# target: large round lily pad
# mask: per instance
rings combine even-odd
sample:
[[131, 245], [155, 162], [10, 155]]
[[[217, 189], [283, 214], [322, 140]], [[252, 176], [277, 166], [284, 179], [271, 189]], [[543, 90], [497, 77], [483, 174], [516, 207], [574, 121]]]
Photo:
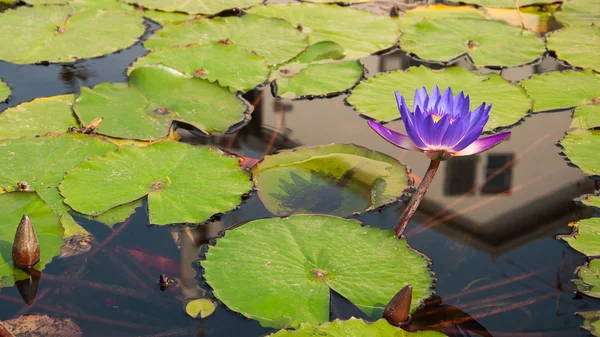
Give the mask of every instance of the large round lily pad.
[[576, 225], [576, 230], [574, 235], [562, 236], [560, 238], [567, 242], [573, 248], [588, 256], [600, 256], [600, 240], [597, 239], [600, 237], [600, 218], [592, 218], [579, 221]]
[[265, 64], [272, 65], [286, 62], [298, 54], [307, 47], [308, 43], [305, 35], [288, 22], [281, 20], [254, 15], [245, 15], [241, 17], [226, 17], [210, 19], [201, 19], [177, 25], [168, 25], [151, 36], [143, 45], [147, 48], [152, 50], [177, 46], [185, 46], [191, 44], [210, 44], [221, 41], [227, 41], [242, 49], [255, 53], [264, 58]]
[[430, 92], [436, 84], [441, 88], [451, 87], [455, 93], [461, 91], [470, 96], [471, 108], [474, 109], [482, 103], [493, 104], [486, 130], [491, 130], [499, 127], [513, 125], [525, 116], [531, 107], [531, 101], [520, 87], [505, 80], [497, 74], [478, 75], [463, 68], [454, 67], [439, 71], [429, 69], [421, 66], [409, 69], [405, 71], [400, 70], [389, 73], [383, 73], [368, 79], [357, 86], [347, 100], [359, 112], [371, 118], [382, 121], [389, 121], [401, 118], [395, 101], [394, 90], [405, 96], [407, 103], [412, 107], [415, 89], [425, 86]]
[[332, 145], [284, 151], [265, 157], [253, 170], [253, 175], [258, 191], [259, 198], [272, 213], [279, 216], [302, 213], [320, 213], [346, 216], [353, 213], [373, 209], [398, 200], [404, 190], [409, 187], [406, 168], [395, 159], [386, 155], [354, 145]]
[[329, 321], [330, 289], [347, 299], [370, 317], [380, 317], [385, 306], [398, 290], [411, 283], [413, 289], [413, 310], [431, 294], [432, 276], [428, 269], [428, 262], [423, 256], [407, 247], [406, 242], [397, 238], [392, 231], [385, 231], [371, 227], [362, 227], [358, 222], [330, 216], [314, 215], [295, 215], [287, 218], [275, 218], [256, 220], [229, 231], [210, 248], [201, 264], [205, 270], [204, 277], [214, 290], [214, 295], [233, 310], [258, 321], [264, 326], [279, 328], [284, 327], [298, 327], [302, 322], [318, 324]]
[[434, 15], [409, 27], [405, 27], [404, 32], [400, 40], [400, 47], [407, 52], [416, 54], [420, 59], [449, 62], [467, 53], [476, 66], [515, 66], [531, 62], [542, 56], [545, 50], [543, 41], [534, 32], [524, 31], [505, 22], [473, 18], [443, 18], [437, 19]]
[[586, 68], [590, 68], [600, 72], [600, 57], [590, 57], [590, 55], [596, 55], [600, 50], [600, 26], [584, 26], [580, 27], [574, 27], [566, 28], [557, 32], [552, 33], [547, 39], [547, 48], [556, 52], [558, 58], [567, 61], [570, 65]]
[[600, 156], [597, 155], [600, 153], [600, 130], [593, 130], [589, 131], [585, 130], [575, 130], [570, 132], [560, 141], [560, 145], [564, 148], [564, 153], [574, 165], [578, 166], [583, 172], [589, 175], [600, 175]]
[[335, 95], [354, 86], [363, 77], [363, 65], [357, 61], [338, 61], [345, 58], [345, 52], [342, 46], [332, 41], [321, 41], [311, 46], [298, 56], [286, 64], [273, 71], [270, 77], [274, 89], [273, 91], [276, 96], [294, 99], [302, 97], [319, 97]]
[[10, 88], [5, 82], [0, 79], [0, 102], [2, 102], [4, 101], [10, 96], [11, 92]]
[[30, 102], [23, 103], [8, 109], [0, 114], [0, 139], [39, 136], [50, 132], [55, 133], [64, 133], [71, 127], [78, 127], [79, 125], [71, 109], [74, 98], [72, 94], [58, 96], [38, 98]]
[[575, 313], [581, 316], [585, 319], [584, 323], [585, 324], [581, 327], [587, 330], [594, 336], [600, 336], [600, 311], [591, 311], [589, 312], [579, 312]]
[[156, 50], [139, 59], [129, 68], [129, 72], [138, 67], [150, 64], [162, 64], [168, 67], [173, 68], [191, 77], [206, 79], [212, 82], [217, 82], [221, 85], [229, 88], [233, 91], [248, 91], [267, 81], [269, 70], [262, 57], [251, 53], [234, 45], [223, 43], [215, 43], [206, 45], [196, 45]]
[[378, 16], [368, 12], [348, 7], [341, 7], [337, 5], [320, 5], [305, 3], [290, 3], [286, 4], [274, 4], [263, 6], [256, 6], [249, 11], [260, 15], [284, 19], [299, 27], [309, 35], [309, 39], [312, 44], [322, 41], [332, 41], [337, 43], [345, 49], [347, 58], [352, 59], [357, 59], [391, 47], [396, 44], [399, 34], [399, 28], [394, 20], [385, 16]]
[[[120, 205], [148, 196], [148, 206], [150, 217], [150, 223], [160, 225], [185, 222], [198, 223], [204, 221], [216, 213], [229, 211], [241, 202], [241, 196], [253, 187], [248, 175], [240, 169], [237, 159], [210, 147], [196, 146], [170, 141], [162, 141], [144, 147], [130, 146], [121, 147], [118, 152], [113, 152], [101, 157], [95, 157], [81, 164], [67, 173], [59, 188], [67, 204], [77, 211], [89, 215], [98, 215]], [[94, 186], [94, 194], [89, 193], [89, 186]]]
[[519, 83], [526, 91], [528, 95], [533, 101], [533, 110], [536, 112], [548, 110], [564, 109], [584, 105], [600, 105], [600, 75], [590, 70], [578, 71], [571, 71], [561, 72], [551, 72], [540, 75], [533, 75], [530, 79], [524, 80]]
[[95, 132], [113, 137], [143, 140], [156, 140], [167, 136], [174, 120], [191, 125], [208, 134], [225, 132], [231, 126], [246, 119], [246, 113], [249, 108], [247, 102], [227, 89], [206, 80], [194, 78], [190, 79], [184, 74], [161, 65], [150, 65], [136, 68], [129, 76], [128, 83], [102, 83], [92, 89], [82, 88], [74, 106], [74, 110], [79, 119], [86, 125], [100, 117], [105, 118]]
[[564, 24], [568, 26], [589, 26], [593, 24], [598, 25], [600, 24], [600, 0], [571, 0], [569, 1], [564, 1], [561, 7], [562, 10], [556, 13], [556, 17]]
[[596, 259], [592, 259], [587, 265], [578, 268], [577, 273], [579, 280], [575, 280], [574, 282], [577, 287], [578, 291], [586, 295], [597, 298], [600, 298], [600, 260]]
[[56, 256], [60, 254], [60, 248], [64, 243], [62, 238], [63, 230], [60, 220], [60, 216], [53, 211], [36, 193], [26, 192], [15, 192], [0, 194], [0, 228], [0, 288], [13, 286], [15, 281], [27, 278], [27, 275], [22, 271], [13, 267], [11, 256], [12, 256], [12, 245], [17, 227], [24, 213], [30, 216], [40, 244], [40, 260], [34, 268], [41, 271]]
[[258, 4], [265, 0], [229, 0], [225, 1], [221, 0], [120, 0], [122, 1], [147, 8], [171, 12], [181, 12], [195, 14], [215, 14], [227, 9], [234, 9], [232, 8], [244, 9]]
[[352, 318], [346, 321], [337, 320], [320, 325], [308, 324], [302, 324], [298, 330], [282, 330], [268, 336], [277, 337], [361, 337], [442, 337], [447, 335], [433, 331], [408, 332], [397, 327], [391, 325], [383, 319], [378, 320], [372, 323], [368, 323], [360, 319]]
[[63, 199], [59, 193], [58, 186], [66, 172], [88, 158], [115, 150], [116, 146], [100, 138], [77, 134], [64, 134], [59, 136], [53, 135], [37, 138], [23, 138], [0, 140], [0, 188], [6, 192], [21, 191], [35, 191], [43, 201], [47, 203], [49, 208], [61, 216], [61, 221], [65, 229], [65, 237], [86, 233], [72, 218], [67, 212], [69, 208], [63, 203]]
[[36, 6], [5, 10], [0, 21], [0, 31], [9, 32], [18, 27], [18, 34], [0, 34], [0, 43], [3, 47], [0, 51], [0, 59], [9, 62], [24, 64], [43, 61], [56, 62], [70, 62], [80, 59], [105, 55], [130, 46], [143, 34], [145, 28], [141, 14], [116, 10], [91, 10], [72, 13], [69, 6]]

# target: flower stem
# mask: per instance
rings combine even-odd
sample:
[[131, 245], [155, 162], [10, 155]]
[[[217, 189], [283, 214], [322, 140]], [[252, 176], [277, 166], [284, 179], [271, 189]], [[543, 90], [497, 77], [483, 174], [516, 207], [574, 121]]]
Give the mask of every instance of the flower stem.
[[403, 233], [410, 220], [414, 214], [425, 195], [427, 190], [433, 179], [438, 169], [440, 164], [440, 160], [431, 160], [431, 161], [423, 179], [420, 184], [417, 188], [411, 199], [399, 220], [394, 229], [395, 233], [398, 238], [403, 238]]

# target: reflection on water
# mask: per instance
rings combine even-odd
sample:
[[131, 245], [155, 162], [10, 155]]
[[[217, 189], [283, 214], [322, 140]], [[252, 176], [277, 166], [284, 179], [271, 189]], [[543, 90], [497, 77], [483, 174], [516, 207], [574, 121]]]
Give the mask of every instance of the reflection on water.
[[[572, 199], [593, 191], [592, 181], [566, 162], [556, 144], [569, 126], [571, 111], [531, 115], [513, 129], [513, 135], [495, 148], [478, 156], [454, 159], [443, 164], [425, 200], [406, 232], [409, 243], [432, 258], [432, 268], [438, 279], [436, 291], [445, 305], [452, 306], [474, 318], [493, 336], [588, 336], [580, 327], [582, 320], [573, 312], [600, 308], [598, 301], [574, 295], [573, 269], [585, 261], [584, 257], [556, 239], [556, 235], [571, 232], [568, 223], [589, 215], [589, 210], [573, 203]], [[37, 300], [30, 309], [24, 305], [16, 287], [2, 289], [0, 320], [30, 312], [43, 313], [73, 318], [84, 330], [86, 336], [260, 336], [271, 332], [219, 305], [217, 311], [206, 320], [191, 320], [183, 313], [184, 304], [188, 299], [211, 295], [210, 290], [199, 276], [198, 256], [203, 250], [202, 245], [212, 242], [223, 230], [249, 220], [272, 216], [254, 193], [239, 208], [198, 227], [148, 227], [146, 211], [140, 209], [126, 224], [115, 227], [120, 232], [95, 254], [55, 260], [43, 273], [37, 291]], [[255, 106], [251, 123], [232, 134], [208, 137], [181, 130], [184, 141], [215, 146], [246, 157], [245, 164], [251, 165], [264, 156], [282, 149], [338, 143], [354, 143], [395, 157], [411, 169], [414, 179], [418, 181], [428, 165], [428, 160], [420, 154], [401, 150], [387, 143], [370, 130], [363, 118], [343, 103], [343, 97], [309, 101], [274, 100], [267, 88], [245, 95]], [[87, 60], [75, 66], [17, 66], [0, 62], [0, 75], [13, 87], [13, 97], [2, 108], [38, 97], [77, 91], [77, 86], [125, 80], [124, 68], [137, 56], [146, 52], [137, 45], [110, 57]], [[375, 56], [363, 60], [371, 74], [421, 64], [399, 51], [381, 57]], [[402, 211], [403, 204], [396, 204], [352, 217], [370, 225], [391, 230]], [[513, 81], [527, 77], [535, 72], [562, 68], [553, 58], [547, 57], [533, 65], [495, 71]], [[359, 311], [342, 298], [333, 296], [332, 318], [364, 317]], [[115, 234], [100, 224], [81, 220], [96, 237], [96, 247]], [[459, 320], [445, 314], [447, 308], [434, 301], [425, 310], [431, 310], [431, 317], [445, 317], [448, 327], [459, 326]], [[157, 281], [162, 273], [178, 281], [166, 291], [161, 291]], [[452, 336], [464, 336], [464, 328], [450, 330]], [[402, 122], [393, 122], [388, 125], [402, 132]], [[467, 66], [464, 60], [456, 60], [458, 65]], [[481, 329], [474, 325], [471, 335]]]

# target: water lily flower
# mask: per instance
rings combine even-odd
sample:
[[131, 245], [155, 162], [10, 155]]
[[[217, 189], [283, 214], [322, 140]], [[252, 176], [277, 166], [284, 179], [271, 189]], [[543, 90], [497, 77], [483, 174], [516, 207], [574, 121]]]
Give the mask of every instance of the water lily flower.
[[484, 103], [471, 112], [469, 95], [465, 97], [462, 91], [454, 97], [450, 86], [441, 95], [439, 89], [436, 85], [429, 96], [425, 87], [415, 90], [413, 109], [414, 113], [410, 111], [404, 97], [395, 91], [397, 104], [408, 135], [404, 135], [389, 129], [374, 121], [369, 121], [369, 125], [382, 137], [393, 144], [404, 149], [424, 152], [431, 160], [446, 160], [456, 156], [464, 156], [476, 154], [486, 150], [498, 144], [509, 136], [511, 132], [505, 132], [478, 139], [487, 123], [492, 106]]
[[421, 182], [415, 191], [394, 229], [397, 236], [401, 238], [408, 223], [416, 211], [435, 175], [442, 160], [446, 160], [456, 156], [465, 156], [480, 153], [498, 144], [509, 136], [511, 132], [505, 132], [479, 139], [488, 120], [491, 106], [484, 103], [474, 110], [470, 112], [470, 98], [461, 91], [458, 95], [454, 96], [449, 86], [442, 95], [436, 85], [430, 95], [424, 87], [415, 91], [413, 108], [414, 114], [410, 111], [404, 97], [395, 91], [397, 104], [408, 135], [401, 134], [372, 121], [368, 122], [372, 129], [389, 142], [403, 149], [418, 151], [425, 153], [431, 160], [430, 164]]

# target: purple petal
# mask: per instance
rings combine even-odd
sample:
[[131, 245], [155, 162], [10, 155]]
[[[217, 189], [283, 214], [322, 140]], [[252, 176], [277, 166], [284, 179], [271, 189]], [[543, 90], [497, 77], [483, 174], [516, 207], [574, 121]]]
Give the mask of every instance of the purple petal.
[[483, 119], [481, 119], [474, 125], [469, 125], [465, 134], [452, 149], [453, 152], [458, 152], [464, 149], [480, 137], [487, 122], [489, 118], [489, 115], [485, 115]]
[[465, 97], [463, 92], [461, 91], [456, 97], [454, 100], [454, 109], [453, 113], [456, 119], [460, 116], [466, 116], [470, 111], [469, 112], [470, 106], [470, 101], [469, 96]]
[[413, 110], [416, 110], [416, 107], [420, 107], [422, 110], [426, 105], [426, 98], [428, 97], [426, 89], [424, 87], [420, 89], [419, 88], [415, 89], [414, 99], [413, 106]]
[[447, 88], [442, 95], [436, 110], [439, 114], [444, 115], [453, 115], [454, 105], [453, 98], [454, 100], [453, 93], [450, 87], [447, 87]]
[[417, 151], [419, 150], [411, 140], [408, 136], [399, 133], [389, 129], [386, 127], [374, 121], [370, 120], [368, 123], [374, 131], [375, 131], [382, 137], [389, 142], [401, 148], [408, 150], [413, 150]]
[[418, 116], [416, 111], [414, 115], [406, 108], [407, 106], [404, 97], [401, 97], [401, 103], [402, 107], [400, 111], [402, 118], [404, 122], [407, 134], [416, 146], [422, 149], [426, 148], [419, 131], [421, 127], [423, 117], [418, 108], [416, 108], [419, 112]]
[[428, 113], [435, 110], [432, 109], [434, 109], [440, 99], [440, 92], [438, 86], [435, 86], [428, 98], [427, 108], [423, 110]]
[[431, 143], [428, 144], [430, 148], [445, 148], [449, 149], [455, 144], [445, 144], [444, 139], [448, 129], [451, 125], [450, 121], [452, 116], [444, 115], [438, 122], [434, 123], [434, 126], [432, 130], [431, 139]]
[[482, 152], [491, 148], [497, 145], [511, 134], [511, 131], [502, 133], [479, 139], [475, 141], [470, 145], [462, 150], [458, 152], [453, 153], [454, 156], [464, 156], [476, 154]]
[[442, 143], [449, 148], [454, 148], [460, 140], [464, 138], [470, 125], [470, 116], [458, 116], [454, 121], [449, 127], [444, 136]]

